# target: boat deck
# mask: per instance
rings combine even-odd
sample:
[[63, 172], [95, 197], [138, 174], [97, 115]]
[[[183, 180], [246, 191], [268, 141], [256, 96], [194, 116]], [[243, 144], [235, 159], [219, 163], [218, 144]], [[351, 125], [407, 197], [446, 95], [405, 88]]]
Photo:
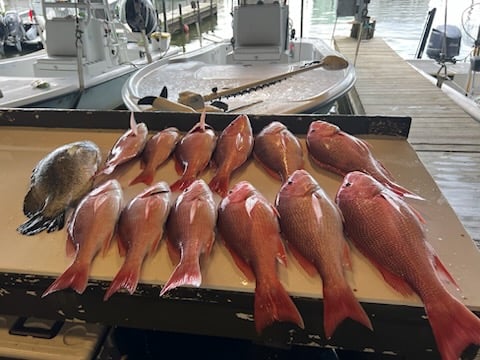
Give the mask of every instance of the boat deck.
[[[356, 63], [357, 79], [352, 96], [356, 100], [354, 104], [355, 112], [359, 114], [411, 116], [412, 122], [408, 140], [448, 201], [476, 245], [480, 248], [480, 124], [476, 121], [439, 89], [418, 72], [396, 53], [380, 38], [361, 41]], [[356, 39], [345, 37], [337, 37], [335, 41], [337, 49], [350, 60], [354, 60], [357, 43]]]

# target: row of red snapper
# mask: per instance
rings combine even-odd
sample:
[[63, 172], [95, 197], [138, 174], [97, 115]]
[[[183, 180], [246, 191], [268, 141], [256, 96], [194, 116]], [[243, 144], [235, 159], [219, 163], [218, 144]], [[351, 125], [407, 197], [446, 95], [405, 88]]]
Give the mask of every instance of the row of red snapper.
[[[116, 231], [119, 237], [118, 246], [126, 260], [106, 292], [105, 300], [122, 288], [134, 293], [139, 280], [142, 263], [149, 253], [155, 252], [165, 227], [171, 256], [177, 258], [177, 266], [159, 294], [184, 285], [200, 286], [202, 280], [200, 259], [210, 253], [216, 235], [223, 239], [235, 262], [248, 279], [256, 282], [254, 308], [255, 326], [258, 333], [275, 321], [287, 321], [304, 328], [303, 319], [277, 276], [276, 261], [287, 264], [283, 239], [308, 273], [319, 272], [323, 283], [324, 319], [325, 336], [330, 339], [339, 323], [350, 317], [372, 330], [371, 321], [354, 295], [344, 275], [345, 268], [350, 266], [347, 238], [369, 259], [393, 288], [404, 295], [416, 293], [423, 301], [442, 359], [457, 359], [469, 344], [480, 344], [480, 320], [443, 286], [444, 280], [457, 285], [426, 240], [424, 221], [417, 211], [404, 200], [404, 196], [419, 197], [394, 182], [387, 170], [374, 158], [367, 143], [342, 131], [338, 127], [323, 121], [311, 122], [306, 139], [309, 153], [316, 164], [345, 176], [333, 202], [317, 182], [303, 167], [302, 148], [297, 138], [281, 123], [274, 122], [267, 126], [254, 138], [248, 117], [240, 114], [219, 136], [207, 125], [203, 114], [200, 121], [181, 140], [178, 130], [171, 128], [161, 131], [147, 141], [148, 130], [145, 124], [132, 121], [131, 127], [112, 148], [100, 176], [112, 174], [117, 166], [142, 154], [142, 172], [132, 183], [143, 182], [150, 185], [157, 169], [173, 152], [181, 178], [169, 187], [164, 181], [153, 184], [123, 207], [123, 191], [117, 180], [108, 180], [95, 187], [77, 206], [67, 229], [69, 253], [76, 255], [73, 263], [45, 292], [43, 296], [70, 286], [81, 294], [87, 286], [90, 264], [101, 248], [107, 249]], [[249, 182], [241, 181], [229, 189], [230, 175], [247, 160], [252, 152], [268, 171], [283, 181], [273, 205]], [[212, 159], [216, 164], [216, 174], [208, 185], [198, 177]], [[172, 206], [171, 192], [183, 190]], [[223, 197], [217, 207], [212, 192], [216, 192]]]

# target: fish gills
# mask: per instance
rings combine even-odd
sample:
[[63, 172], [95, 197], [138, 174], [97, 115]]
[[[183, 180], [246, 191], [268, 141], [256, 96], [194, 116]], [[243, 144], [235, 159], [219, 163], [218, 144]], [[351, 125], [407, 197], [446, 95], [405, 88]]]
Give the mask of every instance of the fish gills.
[[169, 158], [180, 138], [180, 132], [175, 128], [171, 127], [163, 130], [154, 135], [148, 140], [142, 153], [142, 160], [141, 164], [142, 170], [140, 174], [130, 182], [130, 185], [139, 183], [143, 183], [147, 185], [151, 185], [154, 179], [155, 171]]
[[296, 170], [281, 187], [276, 199], [276, 207], [280, 216], [279, 220], [282, 233], [290, 248], [294, 248], [300, 255], [299, 261], [302, 265], [306, 261], [314, 266], [322, 277], [324, 304], [324, 328], [327, 339], [331, 337], [338, 325], [347, 318], [354, 319], [368, 328], [373, 329], [370, 320], [354, 295], [344, 276], [345, 263], [349, 265], [349, 250], [343, 234], [342, 216], [335, 203], [330, 199], [312, 176], [306, 170]]
[[217, 230], [229, 249], [236, 264], [245, 274], [249, 280], [255, 279], [256, 284], [255, 291], [254, 307], [255, 329], [260, 334], [267, 327], [277, 321], [284, 322], [290, 322], [304, 328], [303, 320], [295, 305], [278, 278], [276, 264], [277, 260], [286, 264], [286, 256], [284, 247], [280, 237], [280, 230], [275, 209], [249, 182], [243, 181], [234, 186], [229, 193], [220, 203], [218, 213]]
[[71, 265], [60, 277], [56, 279], [44, 293], [42, 298], [52, 293], [69, 287], [73, 289], [78, 293], [83, 293], [86, 288], [91, 264], [93, 260], [103, 246], [104, 255], [109, 246], [112, 238], [115, 232], [117, 221], [121, 211], [123, 200], [123, 192], [121, 187], [117, 180], [109, 180], [91, 191], [78, 205], [68, 226], [67, 235], [67, 254], [75, 256]]
[[399, 196], [369, 175], [359, 172], [348, 173], [336, 195], [336, 201], [343, 213], [346, 233], [356, 246], [380, 271], [387, 282], [395, 289], [404, 295], [414, 292], [422, 299], [442, 360], [457, 360], [463, 351], [469, 344], [480, 344], [480, 320], [463, 304], [452, 295], [442, 283], [447, 280], [456, 285], [454, 280], [426, 240], [426, 234], [417, 212]]
[[423, 200], [423, 198], [394, 182], [393, 178], [389, 171], [374, 157], [370, 149], [370, 145], [366, 142], [341, 130], [338, 126], [322, 121], [315, 121], [310, 124], [307, 134], [307, 147], [312, 160], [319, 166], [342, 176], [352, 171], [361, 171], [370, 175], [380, 182], [387, 186], [393, 191], [400, 195], [406, 196]]
[[211, 127], [205, 123], [205, 113], [202, 113], [199, 122], [193, 126], [191, 130], [183, 137], [176, 147], [174, 154], [176, 162], [177, 173], [181, 174], [181, 178], [174, 182], [170, 187], [172, 191], [180, 191], [185, 189], [194, 182], [199, 174], [207, 168], [215, 148], [217, 137], [215, 133]]
[[274, 121], [265, 127], [255, 138], [253, 153], [256, 160], [259, 161], [269, 174], [275, 178], [279, 178], [283, 183], [293, 171], [304, 168], [303, 150], [300, 143], [296, 136], [292, 134], [284, 124]]
[[99, 175], [110, 175], [118, 166], [135, 158], [143, 151], [147, 141], [148, 129], [145, 123], [136, 123], [133, 112], [132, 111], [130, 119], [130, 129], [128, 130], [119, 138], [110, 151], [102, 171]]
[[212, 191], [217, 192], [220, 196], [225, 197], [229, 187], [230, 179], [232, 172], [241, 166], [248, 158], [252, 152], [254, 139], [249, 118], [245, 115], [239, 115], [227, 126], [221, 134], [217, 142], [215, 150], [213, 155], [213, 159], [217, 167], [216, 173], [209, 184]]
[[209, 255], [215, 239], [215, 227], [217, 215], [216, 205], [211, 191], [206, 182], [200, 179], [195, 181], [180, 194], [170, 212], [167, 222], [167, 239], [171, 258], [174, 260], [176, 254], [180, 253], [180, 259], [176, 267], [168, 280], [160, 292], [160, 297], [172, 289], [180, 286], [189, 285], [199, 287], [202, 281], [202, 277], [200, 265], [200, 257]]
[[163, 236], [164, 227], [171, 205], [171, 192], [166, 182], [159, 182], [149, 187], [130, 201], [122, 211], [120, 217], [118, 224], [118, 242], [120, 254], [125, 257], [125, 261], [105, 293], [104, 300], [108, 300], [113, 294], [122, 288], [126, 289], [130, 294], [134, 293], [137, 287], [140, 275], [142, 265], [148, 254], [153, 254], [157, 249], [159, 243]]
[[45, 230], [49, 232], [62, 229], [64, 225], [65, 212], [70, 206], [75, 206], [80, 199], [92, 189], [94, 177], [101, 163], [101, 154], [97, 145], [90, 141], [80, 141], [64, 145], [54, 150], [38, 162], [31, 175], [30, 187], [24, 199], [23, 212], [29, 219], [17, 228], [18, 232], [25, 235], [33, 235]]

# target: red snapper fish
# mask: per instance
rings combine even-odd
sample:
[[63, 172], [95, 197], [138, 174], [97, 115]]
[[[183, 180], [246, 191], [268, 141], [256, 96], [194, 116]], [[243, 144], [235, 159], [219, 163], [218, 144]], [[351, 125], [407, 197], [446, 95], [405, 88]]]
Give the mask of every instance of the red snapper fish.
[[247, 160], [252, 150], [254, 140], [251, 125], [248, 116], [244, 115], [239, 115], [224, 129], [219, 138], [213, 155], [213, 159], [217, 167], [216, 173], [209, 184], [212, 191], [216, 192], [223, 197], [227, 195], [231, 174]]
[[123, 191], [118, 181], [113, 179], [103, 183], [86, 195], [76, 208], [67, 229], [67, 256], [75, 255], [74, 260], [67, 270], [56, 280], [49, 287], [41, 297], [44, 297], [52, 293], [69, 287], [73, 289], [78, 293], [83, 293], [87, 286], [88, 279], [90, 268], [94, 258], [102, 248], [104, 255], [109, 247], [112, 238], [114, 234], [123, 203]]
[[280, 229], [275, 208], [247, 181], [243, 181], [236, 184], [229, 193], [220, 203], [218, 213], [217, 230], [225, 242], [235, 262], [249, 280], [256, 281], [254, 305], [255, 328], [259, 334], [267, 327], [276, 321], [293, 323], [304, 329], [303, 320], [295, 305], [278, 278], [276, 264], [277, 260], [286, 265], [286, 253], [280, 235]]
[[337, 206], [326, 194], [315, 179], [306, 170], [296, 170], [281, 187], [276, 199], [276, 207], [278, 211], [281, 231], [291, 250], [308, 273], [312, 265], [321, 276], [323, 284], [324, 312], [324, 328], [327, 339], [331, 337], [338, 325], [346, 318], [352, 318], [372, 330], [372, 325], [367, 315], [357, 300], [344, 275], [345, 264], [350, 265], [349, 250], [343, 231], [342, 216]]
[[140, 275], [142, 265], [147, 256], [156, 252], [159, 243], [163, 236], [164, 227], [171, 205], [171, 192], [166, 182], [159, 182], [144, 190], [144, 191], [132, 199], [122, 211], [118, 223], [118, 245], [121, 256], [125, 256], [125, 260], [122, 266], [113, 280], [104, 297], [104, 300], [108, 300], [111, 296], [121, 288], [125, 288], [130, 294], [134, 293], [137, 287]]
[[141, 183], [148, 185], [152, 184], [156, 170], [169, 158], [180, 138], [180, 131], [172, 126], [157, 133], [148, 140], [142, 153], [141, 164], [142, 171], [137, 177], [130, 182], [130, 185]]
[[458, 360], [462, 352], [469, 344], [480, 344], [480, 319], [446, 289], [442, 282], [446, 281], [456, 285], [454, 280], [426, 240], [426, 234], [419, 214], [399, 196], [369, 175], [357, 171], [347, 174], [336, 196], [336, 201], [343, 213], [346, 233], [356, 246], [378, 269], [389, 284], [403, 295], [415, 293], [422, 299], [442, 360]]
[[370, 145], [366, 142], [341, 130], [338, 126], [322, 121], [315, 121], [310, 124], [307, 134], [307, 146], [312, 159], [319, 166], [343, 176], [352, 171], [361, 171], [370, 175], [400, 195], [408, 196], [413, 198], [424, 199], [405, 188], [395, 183], [393, 177], [388, 171], [373, 155], [370, 150]]
[[215, 133], [211, 127], [205, 123], [206, 112], [203, 112], [199, 121], [181, 140], [176, 147], [174, 154], [176, 162], [176, 170], [182, 177], [170, 186], [172, 191], [183, 190], [193, 183], [201, 172], [207, 168], [215, 148], [217, 137]]
[[167, 221], [167, 243], [170, 256], [173, 260], [179, 258], [178, 264], [160, 292], [160, 296], [172, 289], [180, 286], [189, 285], [199, 287], [202, 281], [202, 277], [200, 265], [200, 258], [208, 256], [214, 243], [215, 237], [215, 227], [217, 216], [216, 204], [213, 198], [213, 194], [204, 180], [199, 179], [194, 181], [187, 189], [178, 196], [174, 206], [172, 208]]
[[148, 129], [145, 123], [136, 123], [133, 112], [132, 111], [130, 119], [130, 129], [128, 130], [119, 138], [110, 151], [108, 155], [103, 169], [100, 174], [109, 175], [116, 169], [116, 167], [133, 159], [139, 155], [143, 150], [147, 141]]
[[304, 163], [302, 146], [299, 141], [288, 129], [285, 125], [277, 121], [268, 124], [256, 137], [253, 152], [254, 156], [264, 167], [270, 175], [284, 182], [293, 171], [303, 168]]

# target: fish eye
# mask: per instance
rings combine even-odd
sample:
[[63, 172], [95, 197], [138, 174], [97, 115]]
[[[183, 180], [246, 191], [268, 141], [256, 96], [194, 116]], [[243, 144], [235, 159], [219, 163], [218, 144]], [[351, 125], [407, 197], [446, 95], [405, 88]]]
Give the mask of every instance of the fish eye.
[[287, 183], [287, 185], [292, 185], [293, 183], [293, 181], [292, 180], [288, 180]]
[[349, 182], [348, 182], [346, 184], [345, 182], [345, 187], [349, 187], [353, 184]]

